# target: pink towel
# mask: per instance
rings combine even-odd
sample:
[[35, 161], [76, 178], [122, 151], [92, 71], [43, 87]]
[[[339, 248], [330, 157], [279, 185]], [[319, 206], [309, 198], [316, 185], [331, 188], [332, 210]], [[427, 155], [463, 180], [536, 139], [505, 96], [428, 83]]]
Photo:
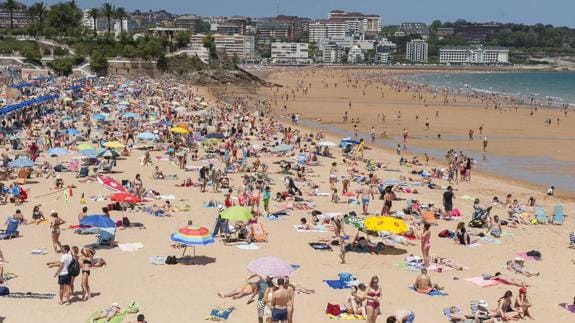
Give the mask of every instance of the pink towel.
[[465, 280], [474, 284], [481, 287], [488, 287], [495, 286], [501, 284], [497, 281], [493, 280], [486, 280], [482, 278], [484, 277], [478, 276], [480, 277], [475, 277], [464, 279]]

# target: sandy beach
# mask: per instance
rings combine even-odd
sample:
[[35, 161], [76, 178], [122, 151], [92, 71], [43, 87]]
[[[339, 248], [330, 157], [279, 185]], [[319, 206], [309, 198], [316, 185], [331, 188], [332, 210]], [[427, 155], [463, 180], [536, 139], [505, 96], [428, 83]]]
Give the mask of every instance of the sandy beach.
[[[464, 270], [429, 271], [433, 282], [445, 287], [448, 296], [432, 297], [409, 290], [419, 273], [401, 267], [406, 257], [421, 254], [420, 239], [411, 240], [415, 245], [386, 247], [381, 255], [351, 252], [346, 254], [346, 264], [339, 264], [339, 246], [332, 251], [313, 250], [307, 243], [335, 239], [334, 232], [297, 232], [294, 228], [303, 216], [309, 220], [311, 210], [290, 210], [278, 220], [271, 221], [262, 216], [258, 220], [268, 233], [269, 241], [254, 243], [258, 250], [244, 250], [232, 245], [225, 245], [219, 237], [212, 245], [196, 247], [196, 265], [152, 265], [148, 259], [155, 256], [181, 255], [182, 249], [173, 249], [170, 234], [192, 221], [194, 225], [214, 229], [219, 209], [203, 207], [210, 200], [224, 202], [224, 192], [200, 192], [199, 187], [176, 187], [186, 179], [198, 180], [198, 171], [181, 170], [174, 161], [165, 159], [166, 145], [160, 151], [151, 151], [152, 165], [141, 166], [144, 151], [132, 149], [129, 157], [121, 157], [110, 176], [119, 182], [141, 175], [144, 187], [175, 198], [170, 202], [181, 209], [189, 205], [189, 211], [171, 212], [171, 217], [157, 217], [142, 211], [110, 212], [114, 222], [126, 215], [132, 223], [141, 223], [146, 229], [118, 227], [116, 243], [141, 243], [144, 247], [134, 252], [124, 252], [118, 247], [97, 249], [96, 255], [106, 260], [106, 267], [91, 269], [90, 280], [92, 298], [83, 302], [76, 293], [70, 305], [59, 305], [57, 299], [0, 298], [0, 322], [86, 322], [92, 314], [117, 302], [124, 308], [135, 301], [148, 322], [203, 322], [213, 308], [231, 306], [235, 308], [227, 322], [257, 322], [256, 303], [246, 305], [247, 297], [237, 300], [220, 298], [216, 293], [241, 287], [250, 274], [246, 268], [249, 262], [259, 257], [276, 256], [297, 267], [290, 278], [291, 283], [314, 290], [314, 294], [296, 294], [294, 301], [294, 322], [334, 322], [325, 313], [326, 304], [343, 304], [350, 293], [349, 289], [336, 290], [328, 287], [322, 280], [337, 279], [340, 272], [348, 272], [366, 284], [376, 274], [382, 291], [380, 322], [400, 308], [415, 312], [415, 322], [447, 322], [442, 310], [455, 305], [468, 315], [471, 301], [487, 300], [489, 309], [495, 309], [499, 298], [509, 289], [517, 296], [519, 287], [502, 285], [482, 288], [464, 279], [498, 272], [528, 282], [534, 322], [570, 322], [574, 315], [556, 304], [573, 302], [575, 250], [569, 248], [569, 233], [575, 231], [573, 199], [561, 192], [556, 196], [545, 196], [545, 187], [537, 189], [508, 180], [474, 173], [472, 181], [453, 184], [455, 191], [454, 207], [461, 209], [462, 220], [435, 220], [431, 230], [431, 254], [452, 259], [469, 268]], [[404, 128], [409, 131], [407, 156], [411, 145], [445, 150], [452, 148], [481, 152], [482, 148], [478, 130], [474, 142], [467, 139], [468, 129], [484, 126], [484, 133], [489, 137], [488, 156], [544, 157], [563, 162], [575, 161], [575, 149], [569, 143], [575, 135], [573, 115], [564, 118], [554, 111], [539, 111], [531, 118], [528, 109], [504, 111], [484, 110], [481, 102], [457, 102], [444, 106], [430, 94], [422, 93], [428, 106], [410, 93], [397, 93], [373, 81], [358, 80], [358, 88], [346, 88], [346, 78], [356, 79], [362, 72], [318, 71], [291, 71], [268, 75], [267, 80], [282, 84], [284, 88], [258, 89], [259, 99], [269, 99], [275, 116], [298, 113], [304, 118], [353, 131], [353, 125], [341, 122], [344, 111], [349, 111], [349, 118], [360, 118], [361, 133], [368, 133], [373, 125], [377, 130], [377, 141], [382, 140], [382, 130], [391, 138], [399, 138]], [[110, 201], [93, 201], [88, 197], [113, 194], [98, 182], [80, 182], [75, 172], [59, 173], [66, 185], [76, 185], [66, 198], [62, 192], [54, 193], [54, 179], [32, 177], [23, 187], [28, 192], [29, 200], [18, 207], [11, 203], [0, 206], [2, 223], [19, 208], [28, 220], [37, 204], [48, 218], [53, 209], [65, 220], [60, 240], [65, 244], [81, 247], [96, 242], [96, 236], [75, 234], [68, 226], [78, 224], [78, 214], [83, 206], [88, 207], [88, 214], [98, 214]], [[473, 200], [478, 197], [486, 208], [496, 195], [503, 201], [508, 193], [524, 205], [532, 196], [550, 217], [555, 205], [564, 205], [565, 224], [518, 225], [516, 229], [504, 226], [502, 238], [482, 242], [475, 248], [458, 245], [452, 240], [437, 237], [444, 228], [454, 231], [458, 221], [469, 222], [473, 211]], [[55, 268], [47, 269], [46, 262], [59, 260], [61, 256], [52, 249], [49, 222], [19, 226], [20, 237], [1, 241], [0, 248], [5, 259], [4, 272], [18, 275], [6, 282], [12, 292], [57, 293]], [[446, 180], [433, 178], [436, 189], [414, 185], [421, 179], [411, 171], [447, 166], [443, 159], [432, 159], [429, 165], [400, 166], [394, 151], [370, 144], [363, 157], [383, 164], [373, 172], [380, 180], [411, 178], [406, 187], [418, 190], [419, 194], [395, 192], [401, 200], [393, 201], [392, 212], [406, 208], [406, 199], [415, 199], [441, 208], [443, 189], [448, 184]], [[222, 118], [224, 128], [229, 128], [236, 110], [230, 111], [207, 89], [173, 83], [177, 93], [190, 102], [181, 105], [192, 111], [192, 95], [206, 97], [207, 111]], [[346, 175], [352, 166], [344, 166], [339, 148], [332, 148], [335, 159], [319, 157], [319, 166], [306, 165], [308, 182], [316, 185], [319, 192], [330, 192], [330, 163], [338, 162], [337, 175]], [[342, 203], [332, 203], [329, 196], [308, 196], [308, 184], [297, 182], [306, 199], [313, 200], [317, 211], [361, 214], [361, 205], [350, 205], [345, 202], [349, 197], [341, 196]], [[541, 261], [527, 260], [525, 266], [541, 275], [528, 277], [506, 271], [504, 263], [529, 250], [539, 250], [543, 256]], [[295, 157], [260, 153], [261, 162], [268, 164], [272, 196], [285, 189], [277, 162], [285, 158], [295, 162]], [[250, 143], [262, 147], [282, 138], [279, 132], [272, 135], [250, 136]], [[220, 158], [187, 161], [188, 166], [212, 166], [223, 170], [225, 165]], [[245, 173], [228, 173], [235, 197]], [[294, 101], [290, 96], [300, 80], [310, 83], [307, 96], [297, 92]], [[379, 214], [384, 203], [376, 197], [369, 205], [369, 214]], [[548, 115], [561, 118], [560, 126], [545, 127], [542, 120]], [[93, 113], [101, 108], [94, 91], [86, 99]], [[145, 98], [135, 97], [129, 108], [138, 113], [140, 104], [151, 105]], [[186, 121], [190, 127], [216, 129], [203, 120]], [[493, 205], [492, 214], [507, 219], [506, 206]], [[155, 165], [166, 175], [174, 175], [178, 179], [153, 179]], [[282, 123], [306, 134], [314, 129], [292, 125], [283, 117]], [[357, 160], [357, 174], [368, 174], [364, 160]], [[270, 201], [271, 212], [282, 209], [285, 202]], [[344, 232], [352, 238], [358, 230], [345, 224]], [[42, 152], [37, 164], [45, 160], [55, 163], [57, 158], [47, 156]], [[244, 90], [228, 88], [224, 95], [244, 94]], [[337, 143], [342, 137], [328, 133], [324, 139]], [[164, 205], [164, 200], [151, 200], [143, 205]], [[46, 254], [32, 255], [32, 249], [45, 248]], [[129, 314], [122, 322], [136, 322], [136, 315]], [[377, 122], [377, 114], [386, 114], [386, 123]], [[162, 106], [170, 106], [170, 96], [162, 97]], [[73, 159], [73, 154], [57, 157], [63, 162]], [[279, 96], [287, 92], [291, 99], [284, 103]], [[401, 111], [401, 120], [393, 120], [394, 111]], [[350, 189], [355, 192], [361, 186], [352, 181]], [[199, 156], [207, 154], [203, 145], [199, 145]], [[111, 82], [113, 90], [119, 90], [118, 82]], [[431, 120], [429, 131], [424, 124], [426, 119]], [[15, 151], [3, 149], [11, 157]], [[253, 100], [248, 108], [256, 111]], [[81, 204], [82, 193], [86, 198], [86, 204]], [[77, 278], [75, 291], [81, 291]], [[445, 139], [436, 140], [437, 132]], [[256, 161], [252, 155], [247, 163]], [[287, 113], [280, 109], [288, 105]]]

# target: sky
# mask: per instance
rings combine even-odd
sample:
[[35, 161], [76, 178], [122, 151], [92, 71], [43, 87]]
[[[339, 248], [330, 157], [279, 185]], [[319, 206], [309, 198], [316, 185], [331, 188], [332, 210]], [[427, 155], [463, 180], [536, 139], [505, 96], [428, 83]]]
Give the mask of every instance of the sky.
[[[384, 25], [395, 24], [408, 21], [429, 23], [437, 19], [444, 21], [454, 21], [458, 19], [481, 22], [508, 22], [532, 24], [538, 23], [551, 24], [558, 26], [566, 26], [575, 28], [575, 19], [572, 15], [575, 11], [575, 0], [569, 0], [190, 0], [109, 0], [113, 5], [122, 6], [129, 10], [151, 10], [163, 9], [176, 14], [191, 13], [203, 16], [221, 16], [242, 15], [254, 17], [266, 17], [275, 16], [279, 10], [279, 14], [292, 15], [313, 18], [326, 18], [329, 11], [335, 9], [377, 14], [381, 15]], [[100, 7], [106, 0], [76, 0], [82, 8]], [[27, 5], [38, 1], [35, 0], [19, 0]], [[43, 0], [49, 4], [60, 2], [59, 0]]]

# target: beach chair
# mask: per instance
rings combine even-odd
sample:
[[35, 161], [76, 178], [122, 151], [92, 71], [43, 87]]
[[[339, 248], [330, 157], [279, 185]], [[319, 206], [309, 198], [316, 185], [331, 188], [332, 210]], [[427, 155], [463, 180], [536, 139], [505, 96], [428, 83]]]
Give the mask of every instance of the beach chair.
[[549, 221], [547, 217], [545, 215], [544, 208], [542, 207], [535, 207], [534, 210], [535, 216], [538, 224], [547, 224]]
[[561, 205], [555, 205], [553, 209], [553, 216], [552, 223], [560, 225], [563, 224], [564, 218], [563, 210], [563, 206]]
[[0, 240], [11, 239], [19, 236], [18, 225], [19, 227], [19, 222], [18, 220], [13, 218], [9, 218], [7, 221], [7, 225], [6, 230], [0, 230]]
[[251, 233], [253, 241], [258, 242], [268, 242], [268, 233], [265, 232], [261, 223], [257, 222], [258, 223], [252, 223], [251, 226]]
[[100, 228], [100, 230], [98, 234], [97, 235], [97, 245], [100, 246], [114, 246], [115, 244], [115, 237], [116, 229], [114, 228]]

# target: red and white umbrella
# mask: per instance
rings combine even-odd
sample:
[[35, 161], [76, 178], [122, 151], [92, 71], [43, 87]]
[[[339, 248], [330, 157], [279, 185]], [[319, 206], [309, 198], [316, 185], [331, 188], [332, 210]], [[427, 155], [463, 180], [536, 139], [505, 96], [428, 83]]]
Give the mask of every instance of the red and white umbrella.
[[132, 204], [136, 204], [141, 202], [141, 201], [137, 196], [130, 194], [126, 192], [120, 192], [122, 193], [117, 193], [110, 196], [111, 201]]
[[124, 187], [118, 182], [112, 178], [107, 176], [101, 175], [97, 177], [98, 182], [108, 189], [117, 192], [127, 192], [126, 188]]

